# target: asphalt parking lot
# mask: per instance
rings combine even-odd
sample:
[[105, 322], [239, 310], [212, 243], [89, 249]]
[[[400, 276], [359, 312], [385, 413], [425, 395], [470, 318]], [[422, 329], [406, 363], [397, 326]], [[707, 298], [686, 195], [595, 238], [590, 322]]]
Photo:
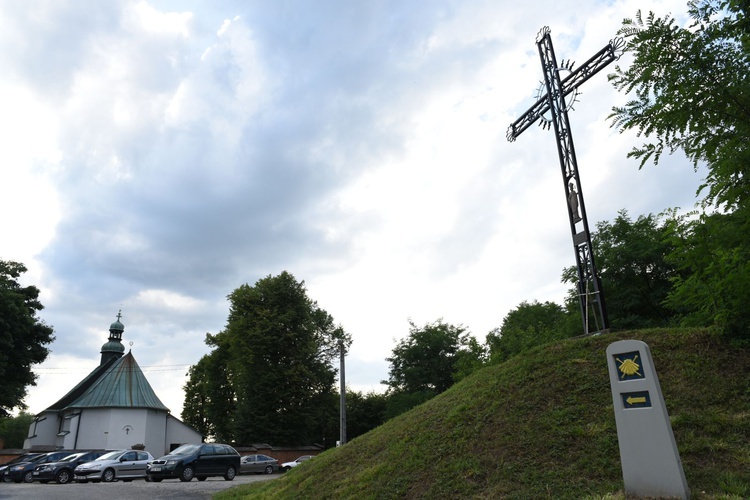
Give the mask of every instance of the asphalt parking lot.
[[62, 485], [51, 483], [47, 484], [33, 483], [0, 483], [0, 499], [20, 499], [37, 500], [41, 499], [60, 500], [136, 500], [182, 499], [199, 500], [210, 499], [213, 494], [219, 491], [245, 484], [258, 481], [272, 480], [279, 477], [279, 473], [271, 475], [244, 475], [238, 476], [232, 481], [226, 481], [220, 477], [214, 477], [201, 481], [194, 480], [188, 483], [184, 483], [178, 480], [166, 480], [159, 483], [146, 482], [145, 480], [134, 480], [130, 482], [117, 481], [110, 483], [73, 483]]

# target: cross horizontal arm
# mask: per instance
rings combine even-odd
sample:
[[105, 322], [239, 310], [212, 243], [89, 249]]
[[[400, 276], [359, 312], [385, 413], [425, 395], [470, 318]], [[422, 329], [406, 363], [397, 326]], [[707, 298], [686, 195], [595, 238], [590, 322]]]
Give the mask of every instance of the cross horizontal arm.
[[[577, 69], [561, 81], [563, 96], [567, 96], [606, 66], [621, 57], [625, 41], [621, 38], [615, 38]], [[524, 114], [509, 126], [506, 136], [509, 142], [513, 142], [519, 135], [533, 124], [545, 113], [549, 111], [549, 97], [545, 94], [539, 98]]]

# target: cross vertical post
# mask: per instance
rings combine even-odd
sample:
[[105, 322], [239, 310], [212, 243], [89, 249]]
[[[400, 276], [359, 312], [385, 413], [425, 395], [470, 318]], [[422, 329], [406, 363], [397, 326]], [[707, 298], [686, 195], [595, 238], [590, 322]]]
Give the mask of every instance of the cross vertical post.
[[[543, 88], [546, 92], [539, 96], [535, 104], [508, 128], [507, 139], [512, 142], [527, 128], [540, 119], [544, 128], [554, 127], [557, 143], [557, 149], [562, 173], [572, 237], [577, 261], [578, 281], [577, 287], [584, 334], [606, 332], [609, 328], [604, 294], [594, 259], [586, 210], [568, 115], [568, 111], [576, 99], [578, 86], [616, 59], [623, 45], [622, 38], [612, 41], [576, 70], [572, 71], [573, 64], [569, 62], [558, 65], [551, 40], [549, 27], [543, 27], [536, 38], [544, 77]], [[561, 71], [570, 72], [564, 79], [560, 76]], [[548, 121], [544, 116], [545, 112], [551, 115]]]

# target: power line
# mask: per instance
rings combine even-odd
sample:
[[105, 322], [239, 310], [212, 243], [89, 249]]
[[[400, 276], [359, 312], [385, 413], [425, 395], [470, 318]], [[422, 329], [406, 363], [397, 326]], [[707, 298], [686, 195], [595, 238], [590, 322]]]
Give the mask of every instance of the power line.
[[[86, 368], [70, 367], [41, 367], [37, 368], [33, 368], [32, 371], [38, 374], [51, 375], [49, 374], [55, 375], [79, 373], [88, 372], [92, 370]], [[149, 365], [141, 366], [141, 370], [150, 372], [159, 371], [173, 371], [182, 370], [193, 365], [191, 364], [167, 364], [165, 365]]]

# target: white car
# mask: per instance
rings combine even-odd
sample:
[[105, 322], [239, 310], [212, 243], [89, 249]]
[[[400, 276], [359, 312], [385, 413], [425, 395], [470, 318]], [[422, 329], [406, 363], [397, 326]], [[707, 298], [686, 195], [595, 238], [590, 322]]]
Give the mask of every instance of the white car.
[[304, 455], [306, 456], [301, 456], [299, 457], [294, 461], [281, 464], [281, 468], [283, 471], [287, 471], [303, 462], [312, 458], [314, 457], [311, 455]]
[[146, 465], [155, 458], [147, 451], [133, 450], [117, 450], [106, 453], [97, 459], [77, 466], [74, 471], [74, 480], [77, 482], [86, 482], [90, 481], [95, 482], [110, 482], [120, 479], [127, 481], [146, 477]]

